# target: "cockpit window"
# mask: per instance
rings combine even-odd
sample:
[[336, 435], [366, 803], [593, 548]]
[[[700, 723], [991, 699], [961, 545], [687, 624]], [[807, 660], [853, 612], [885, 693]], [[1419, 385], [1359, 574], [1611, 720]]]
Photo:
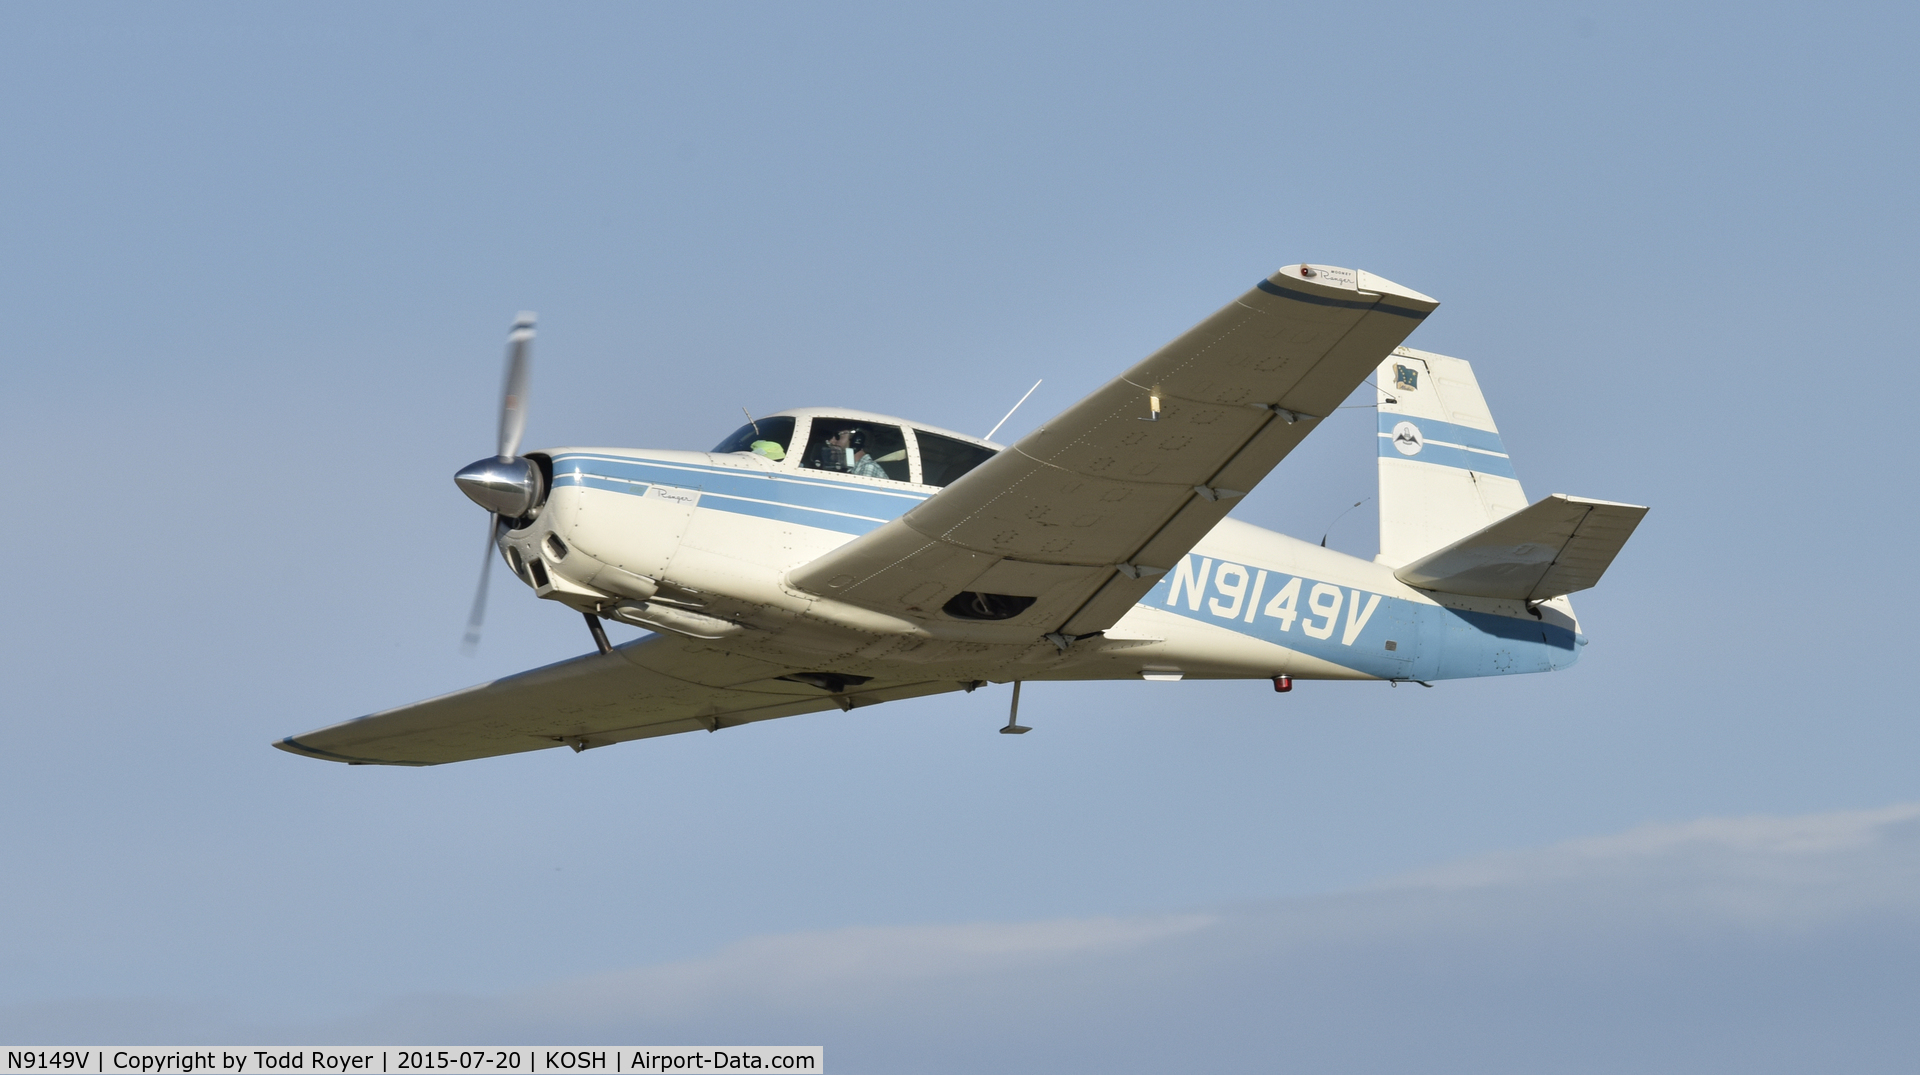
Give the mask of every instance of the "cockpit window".
[[915, 434], [919, 447], [924, 484], [945, 487], [996, 454], [994, 450], [948, 437], [916, 429]]
[[795, 418], [787, 416], [760, 419], [742, 427], [712, 450], [714, 454], [749, 452], [777, 461], [785, 458], [795, 430]]
[[801, 465], [806, 468], [910, 482], [910, 470], [904, 436], [900, 427], [844, 418], [814, 417]]

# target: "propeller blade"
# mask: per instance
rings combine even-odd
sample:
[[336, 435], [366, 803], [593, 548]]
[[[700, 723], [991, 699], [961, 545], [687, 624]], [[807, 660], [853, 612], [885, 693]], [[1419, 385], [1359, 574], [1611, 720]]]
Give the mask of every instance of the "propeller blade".
[[480, 638], [485, 612], [489, 581], [493, 564], [492, 558], [496, 551], [495, 544], [497, 533], [498, 515], [489, 513], [487, 545], [463, 644], [463, 651], [470, 656], [476, 649]]
[[498, 441], [498, 459], [506, 461], [516, 458], [525, 427], [531, 343], [535, 334], [535, 313], [522, 311], [517, 317], [510, 332]]

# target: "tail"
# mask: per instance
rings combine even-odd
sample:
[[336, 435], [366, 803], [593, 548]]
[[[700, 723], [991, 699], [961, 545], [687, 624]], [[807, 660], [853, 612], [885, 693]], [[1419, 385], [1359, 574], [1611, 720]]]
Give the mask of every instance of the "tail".
[[1468, 361], [1402, 347], [1395, 350], [1377, 369], [1380, 562], [1396, 568], [1452, 543], [1528, 506], [1527, 500]]
[[1404, 347], [1396, 349], [1378, 368], [1380, 561], [1396, 569], [1396, 576], [1413, 586], [1450, 593], [1541, 602], [1595, 585], [1646, 512], [1645, 507], [1556, 494], [1530, 506], [1468, 362]]

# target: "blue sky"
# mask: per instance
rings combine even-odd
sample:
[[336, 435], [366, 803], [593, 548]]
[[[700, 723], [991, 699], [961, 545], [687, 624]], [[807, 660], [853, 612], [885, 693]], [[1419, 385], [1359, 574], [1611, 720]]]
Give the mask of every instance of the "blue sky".
[[[1890, 6], [1123, 7], [417, 6], [15, 5], [0, 10], [0, 286], [8, 301], [12, 581], [0, 606], [7, 781], [0, 785], [0, 1026], [9, 1040], [420, 1039], [466, 1035], [824, 1042], [837, 1070], [896, 1070], [921, 1045], [1005, 1071], [1275, 1049], [1329, 1070], [1634, 1067], [1745, 1070], [1787, 1063], [1783, 1026], [1864, 1071], [1906, 1062], [1914, 1044], [1893, 1000], [1916, 998], [1911, 821], [1920, 740], [1907, 685], [1914, 486], [1900, 434], [1916, 264], [1914, 15]], [[1000, 737], [1005, 688], [733, 731], [415, 771], [326, 766], [269, 750], [270, 739], [583, 652], [579, 619], [498, 580], [480, 653], [458, 652], [484, 524], [449, 476], [492, 448], [503, 333], [517, 309], [541, 313], [528, 444], [706, 448], [752, 411], [841, 404], [983, 433], [1038, 376], [1047, 380], [1001, 437], [1031, 428], [1287, 261], [1364, 267], [1443, 301], [1409, 343], [1472, 360], [1526, 487], [1653, 506], [1604, 584], [1576, 601], [1593, 643], [1568, 673], [1407, 689], [1361, 684], [1034, 685], [1022, 700], [1028, 737]], [[1311, 540], [1374, 484], [1370, 414], [1320, 429], [1235, 514]], [[1831, 854], [1726, 832], [1841, 832]], [[1367, 508], [1342, 519], [1329, 544], [1371, 556]], [[1492, 861], [1511, 871], [1462, 890], [1431, 882]], [[1660, 997], [1723, 998], [1699, 1015]]]

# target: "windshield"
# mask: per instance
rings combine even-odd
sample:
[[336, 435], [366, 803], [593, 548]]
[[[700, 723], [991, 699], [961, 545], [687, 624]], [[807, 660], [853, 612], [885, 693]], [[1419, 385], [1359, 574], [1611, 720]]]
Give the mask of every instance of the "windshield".
[[715, 454], [749, 452], [777, 461], [785, 458], [795, 430], [795, 419], [789, 415], [762, 419], [742, 427], [712, 450]]

